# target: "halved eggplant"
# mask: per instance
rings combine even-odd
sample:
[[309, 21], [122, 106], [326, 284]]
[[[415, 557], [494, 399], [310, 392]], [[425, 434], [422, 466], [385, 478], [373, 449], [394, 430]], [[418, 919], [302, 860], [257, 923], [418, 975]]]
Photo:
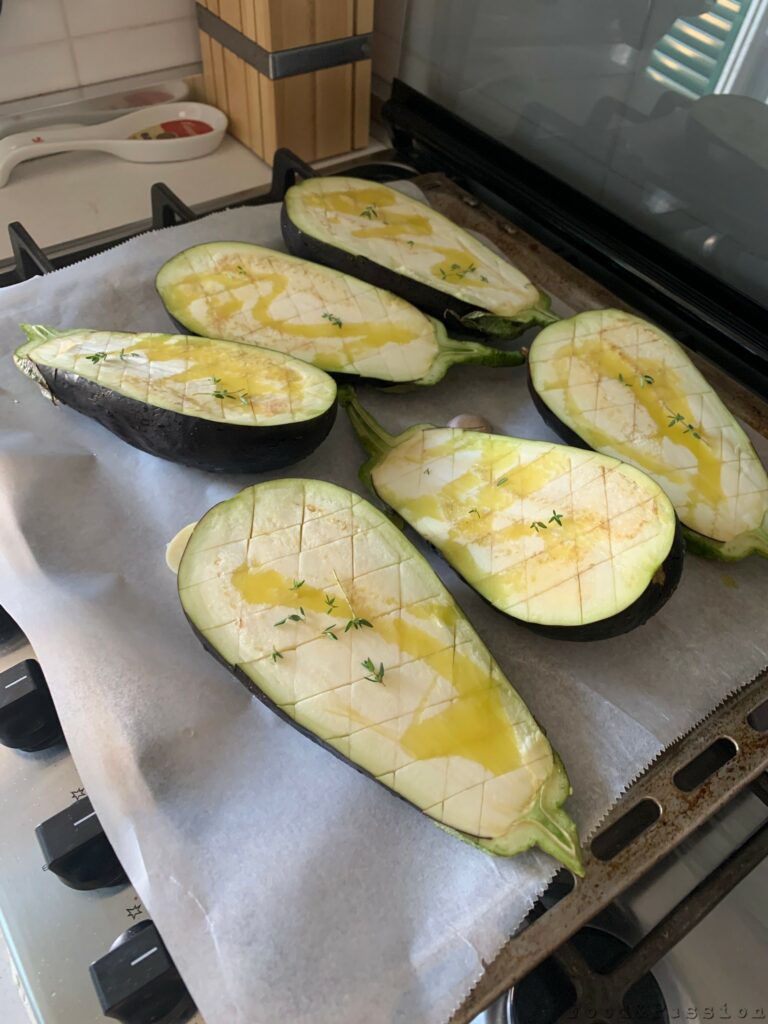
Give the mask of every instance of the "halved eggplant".
[[453, 364], [474, 363], [492, 366], [520, 365], [525, 359], [519, 352], [505, 352], [473, 342], [461, 342], [448, 338], [444, 326], [395, 295], [323, 266], [259, 246], [238, 242], [216, 242], [196, 246], [179, 253], [163, 266], [156, 277], [157, 290], [174, 323], [185, 331], [260, 345], [295, 356], [332, 373], [361, 376], [389, 383], [435, 384]]
[[684, 527], [689, 548], [708, 557], [734, 561], [755, 552], [768, 557], [768, 477], [747, 435], [680, 346], [659, 328], [629, 313], [611, 309], [583, 313], [545, 329], [534, 339], [530, 354], [528, 387], [544, 420], [568, 442], [573, 440], [638, 467], [656, 480], [670, 497]]
[[60, 331], [40, 326], [21, 325], [29, 340], [13, 356], [19, 369], [38, 383], [48, 397], [93, 418], [126, 442], [155, 456], [209, 471], [260, 472], [291, 464], [312, 452], [329, 433], [337, 414], [336, 386], [332, 378], [309, 364], [272, 351], [226, 341], [178, 335], [125, 333], [85, 330]]
[[339, 396], [370, 458], [360, 474], [378, 496], [438, 550], [463, 578], [497, 609], [548, 637], [570, 640], [598, 640], [622, 634], [644, 623], [668, 600], [680, 580], [684, 547], [674, 508], [659, 486], [645, 474], [615, 459], [558, 444], [420, 424], [395, 437], [387, 434], [358, 402], [351, 388], [343, 387]]
[[179, 565], [178, 586], [182, 608], [204, 646], [259, 698], [297, 728], [434, 819], [441, 826], [488, 852], [509, 857], [536, 844], [579, 874], [583, 870], [576, 828], [562, 807], [571, 789], [563, 766], [527, 708], [434, 572], [399, 530], [365, 500], [340, 486], [314, 480], [285, 479], [258, 484], [211, 509], [194, 528]]
[[475, 237], [427, 205], [384, 185], [354, 178], [337, 176], [308, 178], [287, 190], [281, 216], [284, 241], [293, 254], [325, 264], [397, 294], [440, 320], [459, 320], [468, 329], [512, 339], [532, 325], [550, 323], [557, 319], [549, 310], [550, 300], [526, 276]]

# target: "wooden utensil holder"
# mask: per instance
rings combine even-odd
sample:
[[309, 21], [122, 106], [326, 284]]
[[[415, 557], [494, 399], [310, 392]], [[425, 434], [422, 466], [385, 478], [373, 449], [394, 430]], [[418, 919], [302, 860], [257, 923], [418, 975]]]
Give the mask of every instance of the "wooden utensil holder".
[[371, 78], [370, 44], [374, 0], [198, 0], [197, 7], [206, 100], [229, 115], [229, 133], [270, 164], [277, 147], [288, 147], [309, 162], [367, 146], [369, 134]]

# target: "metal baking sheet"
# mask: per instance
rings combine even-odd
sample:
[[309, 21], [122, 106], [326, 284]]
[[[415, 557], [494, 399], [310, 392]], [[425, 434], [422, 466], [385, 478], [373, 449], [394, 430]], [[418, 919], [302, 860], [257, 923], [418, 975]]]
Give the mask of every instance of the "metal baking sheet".
[[[152, 284], [161, 262], [191, 243], [227, 238], [280, 246], [277, 207], [233, 209], [184, 226], [142, 236], [94, 259], [0, 293], [0, 428], [0, 600], [26, 630], [47, 673], [75, 762], [112, 843], [143, 901], [153, 915], [208, 1024], [285, 1020], [354, 1024], [360, 1021], [443, 1023], [468, 993], [550, 878], [555, 865], [538, 853], [499, 861], [457, 842], [270, 716], [196, 644], [183, 620], [163, 558], [164, 544], [177, 529], [252, 480], [206, 475], [154, 460], [120, 443], [96, 424], [47, 403], [9, 364], [20, 320], [127, 330], [163, 330], [168, 323]], [[754, 559], [729, 567], [690, 558], [680, 589], [660, 615], [630, 635], [591, 645], [556, 643], [534, 635], [490, 609], [438, 559], [428, 556], [562, 753], [575, 787], [570, 807], [586, 839], [625, 789], [660, 752], [768, 664], [768, 632], [764, 618], [765, 566]], [[504, 433], [551, 438], [528, 399], [523, 370], [461, 368], [434, 389], [394, 395], [362, 388], [363, 399], [392, 431], [419, 421], [445, 422], [457, 412], [481, 410]], [[363, 456], [342, 415], [325, 443], [291, 472], [330, 479], [363, 492], [355, 471]], [[544, 281], [563, 316], [588, 303]], [[469, 205], [473, 224], [499, 245], [496, 219]]]

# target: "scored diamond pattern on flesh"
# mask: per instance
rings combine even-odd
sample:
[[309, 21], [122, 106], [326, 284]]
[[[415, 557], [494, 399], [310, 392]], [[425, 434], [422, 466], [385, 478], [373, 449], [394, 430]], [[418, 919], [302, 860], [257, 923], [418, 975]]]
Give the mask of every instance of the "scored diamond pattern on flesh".
[[[437, 578], [392, 525], [356, 495], [330, 485], [306, 481], [283, 481], [285, 496], [277, 513], [285, 526], [275, 526], [275, 509], [265, 508], [251, 489], [236, 500], [254, 502], [250, 518], [244, 504], [233, 511], [233, 525], [242, 536], [223, 529], [206, 541], [205, 520], [194, 533], [180, 570], [180, 593], [185, 607], [205, 636], [290, 716], [441, 822], [473, 835], [502, 836], [515, 816], [531, 803], [553, 767], [549, 744], [467, 621], [452, 611], [455, 606]], [[407, 730], [449, 714], [456, 704], [470, 709], [488, 693], [497, 694], [506, 716], [510, 739], [519, 752], [512, 767], [498, 774], [464, 754], [427, 756], [409, 746]], [[373, 627], [343, 632], [345, 618], [305, 609], [306, 621], [274, 627], [302, 599], [287, 587], [292, 578], [348, 602], [357, 616], [368, 619]], [[233, 583], [236, 545], [247, 548], [247, 564], [256, 574], [275, 569], [286, 582], [284, 604], [248, 603]], [[368, 681], [362, 662], [367, 658], [386, 667], [382, 683]], [[293, 544], [293, 553], [261, 560], [260, 538], [269, 538], [268, 554]], [[322, 638], [321, 632], [329, 623], [337, 624], [338, 641]], [[290, 545], [274, 544], [274, 534], [289, 530]], [[200, 622], [196, 611], [216, 609]], [[272, 662], [273, 646], [285, 657]], [[313, 540], [311, 548], [302, 546], [305, 534]], [[211, 570], [199, 572], [201, 558]], [[196, 569], [189, 575], [184, 563]]]
[[[426, 374], [439, 351], [432, 322], [414, 307], [395, 296], [349, 276], [257, 246], [223, 242], [214, 249], [204, 245], [179, 254], [161, 277], [160, 286], [174, 307], [171, 289], [193, 279], [195, 297], [185, 301], [185, 319], [200, 333], [271, 347], [332, 370], [355, 372], [397, 380], [415, 380]], [[345, 329], [338, 334], [323, 313], [339, 317]], [[366, 339], [377, 340], [366, 353]], [[305, 327], [313, 331], [308, 337], [300, 333]], [[262, 308], [258, 301], [272, 295]]]
[[[497, 314], [513, 316], [521, 310], [536, 303], [540, 296], [536, 287], [517, 269], [476, 238], [433, 209], [389, 187], [352, 178], [335, 177], [310, 179], [289, 191], [286, 201], [291, 219], [306, 231], [311, 220], [315, 229], [308, 232], [324, 241], [331, 239], [341, 248], [366, 257], [382, 265]], [[363, 217], [362, 211], [345, 212], [304, 199], [307, 194], [326, 197], [338, 192], [369, 193], [373, 190], [395, 201], [381, 207], [376, 218]], [[454, 262], [460, 268], [472, 265], [477, 269], [468, 273], [451, 274]], [[402, 227], [402, 233], [391, 234], [391, 227]], [[388, 215], [398, 218], [391, 226], [388, 222]], [[428, 219], [430, 230], [425, 230], [423, 220]], [[375, 232], [368, 238], [361, 232]], [[448, 277], [440, 276], [440, 267]]]
[[[142, 402], [185, 415], [247, 425], [287, 423], [310, 418], [327, 409], [333, 398], [333, 383], [316, 369], [288, 358], [283, 354], [206, 338], [197, 339], [181, 335], [132, 335], [114, 332], [80, 331], [54, 336], [34, 348], [34, 359], [44, 365], [73, 372], [89, 380]], [[218, 397], [213, 393], [222, 388], [233, 397]], [[193, 368], [200, 361], [200, 373], [194, 373]], [[180, 379], [191, 374], [191, 380]]]
[[[580, 625], [620, 611], [640, 595], [671, 546], [674, 526], [666, 499], [654, 483], [610, 458], [545, 442], [523, 442], [445, 428], [421, 430], [400, 444], [372, 472], [377, 492], [460, 570], [481, 593], [504, 611], [530, 621]], [[440, 515], [423, 514], [421, 503], [426, 496], [438, 502]], [[563, 527], [547, 521], [555, 510], [563, 516]], [[533, 522], [543, 522], [548, 529], [533, 530]], [[521, 485], [517, 483], [516, 471], [524, 473]], [[530, 475], [541, 472], [541, 481]]]
[[[734, 421], [716, 393], [678, 345], [663, 332], [628, 314], [607, 310], [587, 314], [550, 326], [537, 337], [531, 349], [531, 373], [537, 391], [563, 422], [582, 435], [594, 448], [623, 460], [650, 474], [668, 493], [683, 522], [703, 535], [727, 542], [742, 533], [759, 528], [768, 511], [768, 478], [744, 432]], [[635, 391], [599, 366], [601, 350], [619, 352], [639, 374], [653, 367], [654, 384]], [[659, 399], [658, 423], [642, 403], [653, 400], [662, 388], [680, 396], [678, 402]], [[683, 403], [687, 406], [683, 423], [668, 425]], [[632, 407], [631, 425], [620, 412], [629, 402]], [[701, 436], [699, 440], [684, 432], [688, 421]]]

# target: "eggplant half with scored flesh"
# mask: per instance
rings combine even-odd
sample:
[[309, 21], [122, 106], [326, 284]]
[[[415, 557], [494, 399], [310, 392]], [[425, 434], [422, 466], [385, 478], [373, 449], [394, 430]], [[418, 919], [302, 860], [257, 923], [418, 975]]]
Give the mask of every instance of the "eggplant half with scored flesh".
[[388, 186], [350, 177], [311, 177], [291, 187], [286, 194], [281, 215], [284, 241], [293, 254], [325, 264], [397, 294], [440, 320], [460, 321], [465, 328], [511, 339], [531, 326], [549, 324], [557, 319], [549, 310], [550, 300], [524, 274], [472, 235], [429, 206]]
[[340, 390], [341, 400], [370, 459], [361, 469], [361, 478], [444, 557], [481, 596], [504, 613], [548, 637], [567, 640], [598, 640], [622, 634], [644, 623], [669, 599], [681, 577], [684, 545], [673, 506], [660, 487], [646, 475], [615, 459], [563, 445], [419, 423], [396, 437], [386, 433], [357, 400], [351, 387]]
[[336, 385], [331, 377], [306, 363], [273, 351], [221, 340], [167, 334], [136, 334], [75, 329], [63, 332], [40, 326], [21, 325], [29, 340], [14, 353], [16, 366], [40, 385], [46, 396], [97, 421], [121, 439], [149, 454], [208, 471], [261, 472], [292, 464], [307, 455], [323, 441], [334, 423], [337, 407]]
[[178, 568], [178, 590], [183, 611], [204, 646], [259, 698], [299, 730], [415, 806], [448, 831], [490, 853], [508, 856], [537, 845], [577, 873], [583, 873], [576, 827], [562, 807], [571, 790], [564, 768], [537, 723], [430, 566], [385, 515], [359, 496], [334, 484], [313, 480], [285, 479], [257, 484], [211, 509], [194, 528]]
[[199, 245], [179, 253], [163, 266], [156, 277], [157, 290], [174, 323], [183, 331], [261, 345], [300, 358], [330, 373], [361, 376], [388, 383], [434, 384], [442, 378], [451, 365], [467, 363], [497, 366], [519, 365], [525, 360], [520, 352], [506, 352], [474, 342], [456, 341], [448, 337], [442, 324], [391, 293], [324, 266], [252, 244], [237, 242], [219, 242]]
[[623, 460], [646, 472], [664, 489], [677, 510], [690, 549], [707, 557], [734, 561], [755, 552], [768, 557], [768, 476], [745, 432], [680, 346], [659, 328], [629, 313], [611, 309], [583, 313], [545, 329], [534, 339], [529, 358], [529, 386], [534, 400], [545, 421], [565, 439]]

